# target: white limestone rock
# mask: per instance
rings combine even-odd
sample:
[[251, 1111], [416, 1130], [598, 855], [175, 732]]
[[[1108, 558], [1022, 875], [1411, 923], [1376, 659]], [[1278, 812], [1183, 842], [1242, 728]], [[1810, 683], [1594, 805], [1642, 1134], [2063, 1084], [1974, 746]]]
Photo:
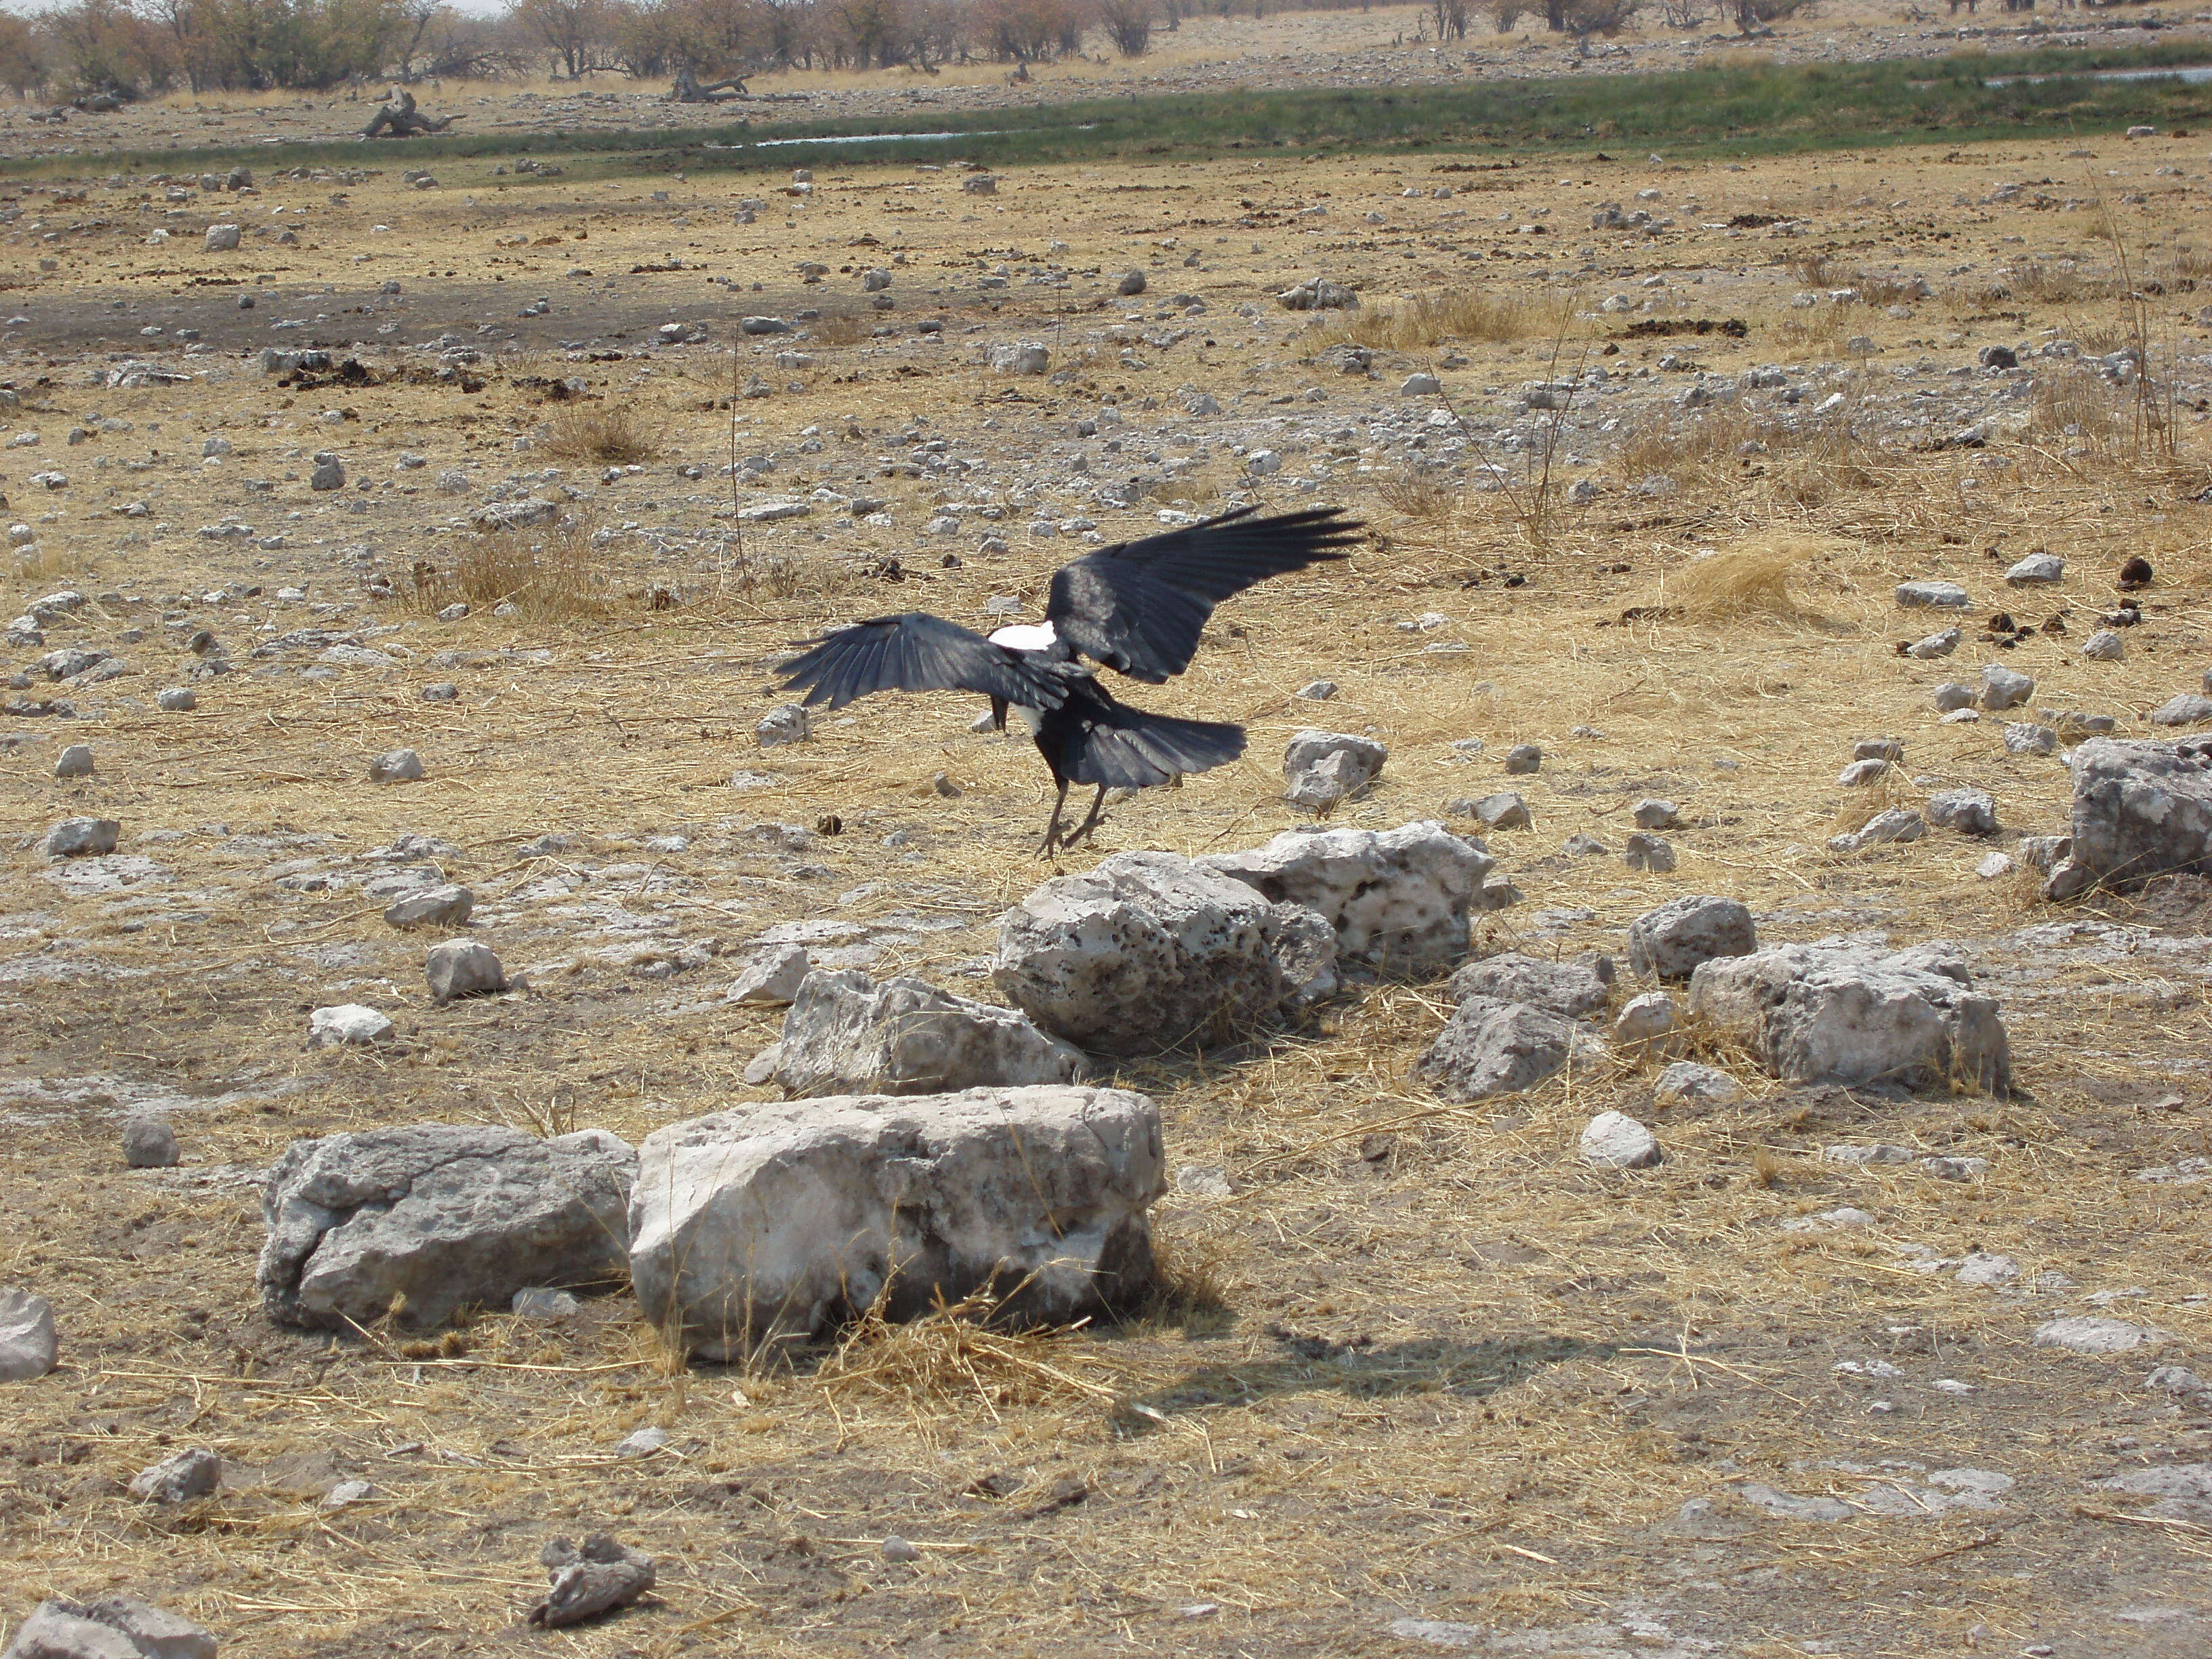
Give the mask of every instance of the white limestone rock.
[[1323, 813], [1344, 800], [1364, 794], [1382, 770], [1389, 753], [1385, 744], [1362, 736], [1309, 729], [1296, 733], [1285, 750], [1284, 772], [1286, 781], [1285, 799], [1304, 810]]
[[1081, 1051], [1046, 1034], [1019, 1012], [953, 995], [917, 979], [899, 976], [878, 984], [863, 970], [813, 971], [802, 981], [783, 1020], [775, 1077], [790, 1098], [853, 1094], [923, 1095], [991, 1086], [1013, 1087], [1073, 1082], [1086, 1067]]
[[1917, 1091], [1944, 1089], [1954, 1082], [1994, 1093], [2004, 1092], [2010, 1082], [2008, 1041], [1996, 999], [1975, 991], [1971, 971], [1952, 947], [1939, 944], [1890, 952], [1851, 939], [1780, 945], [1746, 956], [1711, 960], [1698, 968], [1690, 985], [1691, 1007], [1717, 1025], [1747, 1037], [1772, 1076], [1790, 1082], [1890, 1083]]
[[1158, 1109], [1146, 1096], [1111, 1089], [1043, 1085], [915, 1097], [854, 1096], [737, 1107], [657, 1130], [644, 1141], [629, 1217], [631, 1279], [646, 1316], [680, 1348], [715, 1362], [811, 1336], [834, 1318], [882, 1303], [888, 1316], [902, 1319], [982, 1291], [1006, 1297], [1002, 1312], [1018, 1320], [1055, 1325], [1094, 1314], [1142, 1293], [1153, 1273], [1149, 1208], [1166, 1189]]
[[1290, 1012], [1336, 988], [1333, 931], [1325, 919], [1296, 904], [1274, 904], [1242, 881], [1173, 854], [1130, 851], [1113, 855], [1088, 872], [1047, 880], [1001, 917], [994, 976], [1000, 994], [1049, 1033], [1095, 1052], [1124, 1054], [1154, 1053], [1192, 1042], [1225, 1038]]
[[1321, 915], [1334, 932], [1336, 957], [1392, 976], [1427, 977], [1463, 957], [1468, 949], [1470, 910], [1480, 906], [1483, 882], [1494, 866], [1488, 854], [1434, 821], [1419, 821], [1384, 831], [1307, 827], [1280, 833], [1263, 847], [1200, 859], [1199, 865], [1250, 886], [1272, 902], [1303, 907]]
[[1414, 1063], [1412, 1075], [1447, 1101], [1470, 1102], [1534, 1088], [1571, 1065], [1594, 1065], [1604, 1059], [1604, 1047], [1573, 1020], [1524, 1002], [1506, 1002], [1485, 996], [1463, 999], [1441, 1032]]
[[1446, 995], [1455, 1003], [1477, 997], [1500, 1001], [1525, 1003], [1564, 1017], [1577, 1019], [1602, 1010], [1609, 999], [1614, 969], [1611, 959], [1594, 953], [1564, 962], [1549, 961], [1514, 952], [1505, 952], [1466, 964], [1451, 975]]
[[278, 1323], [344, 1330], [384, 1319], [398, 1299], [402, 1323], [438, 1325], [465, 1307], [506, 1308], [519, 1289], [599, 1283], [624, 1271], [625, 1212], [637, 1154], [605, 1130], [583, 1130], [544, 1141], [506, 1126], [422, 1124], [344, 1133], [294, 1143], [273, 1169], [263, 1194], [267, 1235], [257, 1273], [265, 1309]]
[[1629, 928], [1629, 959], [1632, 970], [1665, 981], [1687, 980], [1699, 964], [1711, 958], [1745, 956], [1757, 949], [1756, 930], [1748, 908], [1739, 900], [1709, 895], [1689, 895], [1669, 902], [1637, 917]]
[[2092, 738], [2077, 746], [2068, 759], [2073, 781], [2071, 847], [2051, 871], [2044, 892], [2051, 899], [2071, 898], [2097, 885], [2124, 886], [2168, 873], [2212, 875], [2212, 738], [2166, 741], [2125, 741]]
[[1602, 1168], [1638, 1169], [1654, 1167], [1662, 1161], [1663, 1154], [1656, 1136], [1648, 1127], [1620, 1112], [1609, 1110], [1594, 1117], [1581, 1133], [1578, 1150], [1582, 1160]]

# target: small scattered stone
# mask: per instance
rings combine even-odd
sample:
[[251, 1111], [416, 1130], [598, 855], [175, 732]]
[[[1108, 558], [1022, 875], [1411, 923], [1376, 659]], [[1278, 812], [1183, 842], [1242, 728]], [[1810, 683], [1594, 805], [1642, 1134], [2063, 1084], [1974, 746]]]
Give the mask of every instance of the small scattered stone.
[[514, 1316], [532, 1320], [553, 1320], [574, 1315], [580, 1310], [580, 1302], [567, 1290], [532, 1285], [516, 1291], [511, 1299], [510, 1310]]
[[53, 1370], [58, 1360], [58, 1336], [50, 1304], [46, 1299], [19, 1287], [0, 1288], [0, 1383], [30, 1381], [44, 1376]]
[[371, 1044], [388, 1039], [394, 1030], [393, 1022], [380, 1012], [362, 1004], [329, 1006], [311, 1011], [308, 1046], [317, 1048]]
[[489, 945], [472, 940], [450, 940], [432, 947], [426, 960], [426, 977], [434, 1002], [442, 1007], [457, 999], [504, 991], [507, 985], [499, 957]]
[[625, 1460], [635, 1460], [651, 1456], [666, 1448], [671, 1440], [667, 1431], [658, 1426], [647, 1426], [635, 1431], [617, 1444], [615, 1449], [616, 1455]]
[[1674, 802], [1660, 798], [1646, 798], [1637, 802], [1632, 809], [1632, 819], [1637, 829], [1645, 830], [1679, 830], [1681, 826], [1678, 808]]
[[2047, 553], [2038, 553], [2023, 558], [2006, 571], [2003, 580], [2014, 588], [2054, 583], [2063, 580], [2066, 562], [2061, 557]]
[[169, 1168], [179, 1163], [179, 1142], [171, 1125], [162, 1118], [143, 1114], [131, 1117], [125, 1124], [121, 1139], [126, 1166], [132, 1168]]
[[653, 1588], [658, 1576], [653, 1559], [618, 1543], [607, 1534], [588, 1535], [580, 1547], [565, 1537], [552, 1540], [541, 1550], [539, 1560], [551, 1577], [547, 1597], [529, 1611], [528, 1624], [552, 1629], [574, 1625], [634, 1602]]
[[52, 826], [43, 842], [44, 849], [48, 857], [57, 859], [104, 856], [115, 853], [121, 829], [118, 820], [79, 817], [66, 819]]
[[1887, 775], [1893, 763], [1887, 759], [1869, 758], [1854, 761], [1844, 768], [1838, 777], [1838, 785], [1847, 788], [1869, 787]]
[[1315, 701], [1326, 701], [1334, 698], [1338, 694], [1340, 689], [1336, 682], [1324, 679], [1312, 682], [1299, 689], [1294, 695], [1302, 699]]
[[428, 702], [449, 702], [458, 700], [459, 693], [457, 685], [450, 682], [436, 682], [425, 684], [419, 693], [421, 700]]
[[921, 1560], [921, 1552], [918, 1547], [902, 1536], [892, 1534], [884, 1539], [880, 1547], [883, 1558], [890, 1563], [909, 1564]]
[[1504, 760], [1504, 769], [1508, 775], [1524, 775], [1537, 773], [1540, 768], [1543, 757], [1540, 747], [1534, 744], [1521, 744], [1510, 750]]
[[1583, 833], [1578, 833], [1566, 838], [1562, 844], [1562, 853], [1571, 857], [1603, 856], [1611, 851], [1604, 843], [1594, 836]]
[[1729, 1104], [1741, 1097], [1743, 1090], [1729, 1074], [1711, 1066], [1690, 1061], [1679, 1061], [1666, 1066], [1654, 1084], [1654, 1101], [1664, 1106], [1697, 1103]]
[[381, 784], [419, 781], [424, 776], [423, 763], [414, 750], [403, 748], [386, 752], [374, 758], [369, 764], [368, 775], [370, 781]]
[[1116, 294], [1126, 297], [1139, 295], [1146, 292], [1148, 283], [1146, 273], [1142, 269], [1132, 269], [1126, 270], [1116, 281]]
[[2099, 629], [2090, 634], [2081, 645], [2080, 655], [2087, 661], [2116, 662], [2124, 659], [2127, 653], [2123, 635], [2112, 629]]
[[787, 1006], [793, 1001], [811, 966], [807, 949], [795, 945], [771, 948], [753, 958], [742, 969], [726, 993], [726, 1000], [735, 1004], [765, 1006]]
[[476, 897], [469, 887], [448, 883], [403, 896], [385, 909], [383, 919], [391, 927], [404, 929], [419, 927], [461, 927], [469, 923]]
[[1676, 855], [1671, 844], [1661, 836], [1638, 831], [1628, 836], [1623, 855], [1624, 863], [1632, 870], [1654, 873], [1673, 872], [1677, 867]]
[[1646, 1126], [1619, 1111], [1607, 1111], [1592, 1119], [1581, 1135], [1578, 1152], [1584, 1161], [1601, 1167], [1621, 1169], [1639, 1169], [1656, 1166], [1664, 1157], [1655, 1135]]
[[1954, 627], [1917, 641], [1906, 647], [1905, 655], [1917, 659], [1929, 660], [1941, 659], [1952, 653], [1962, 641], [1963, 635], [1961, 630]]
[[1663, 991], [1652, 991], [1634, 997], [1623, 1006], [1613, 1024], [1611, 1036], [1617, 1046], [1649, 1054], [1659, 1053], [1676, 1046], [1680, 1012], [1672, 997]]
[[173, 1506], [212, 1493], [221, 1486], [224, 1461], [216, 1452], [204, 1448], [183, 1450], [141, 1471], [129, 1484], [130, 1494], [144, 1501]]
[[343, 488], [346, 475], [341, 460], [333, 452], [316, 452], [309, 482], [311, 489], [319, 492], [334, 491]]
[[2014, 755], [2037, 757], [2052, 755], [2058, 746], [2057, 734], [2051, 727], [2033, 722], [2007, 722], [2004, 727], [2003, 740], [2007, 750]]
[[1526, 830], [1533, 826], [1533, 818], [1530, 810], [1519, 794], [1503, 791], [1473, 802], [1473, 815], [1492, 830]]
[[757, 722], [754, 729], [757, 745], [764, 749], [805, 741], [811, 737], [811, 722], [806, 710], [798, 703], [786, 703], [776, 708]]
[[1716, 957], [1749, 955], [1757, 949], [1756, 932], [1749, 910], [1741, 901], [1716, 896], [1693, 895], [1675, 899], [1638, 917], [1629, 928], [1629, 959], [1632, 970], [1667, 981], [1686, 980], [1699, 963]]
[[1945, 683], [1936, 687], [1931, 696], [1934, 705], [1939, 712], [1947, 714], [1959, 711], [1971, 709], [1978, 696], [1974, 688], [1956, 683]]
[[1899, 584], [1895, 591], [1896, 604], [1906, 608], [1965, 608], [1971, 604], [1970, 596], [1965, 589], [1953, 583], [1931, 580], [1918, 580]]
[[169, 713], [192, 712], [197, 708], [197, 694], [192, 689], [185, 687], [173, 687], [161, 690], [157, 693], [156, 704], [158, 711]]
[[2125, 1352], [2144, 1346], [2155, 1346], [2172, 1340], [2171, 1334], [2159, 1328], [2098, 1316], [2065, 1316], [2045, 1322], [2033, 1333], [2033, 1346], [2057, 1347], [2079, 1353], [2097, 1355]]
[[368, 1500], [374, 1495], [374, 1489], [370, 1482], [362, 1480], [349, 1480], [334, 1484], [321, 1499], [320, 1507], [326, 1510], [337, 1510]]
[[57, 759], [53, 774], [58, 780], [70, 780], [92, 775], [94, 770], [94, 752], [88, 744], [73, 744], [63, 749]]
[[1981, 677], [1980, 705], [1985, 712], [1997, 712], [2023, 704], [2033, 696], [2036, 681], [2031, 677], [1997, 664], [1990, 664], [1984, 668]]
[[2171, 726], [2200, 724], [2212, 720], [2212, 696], [2197, 693], [2181, 693], [2150, 714], [2148, 720], [2153, 726]]
[[2176, 1394], [2192, 1394], [2212, 1391], [2212, 1384], [2185, 1366], [2159, 1366], [2146, 1377], [2146, 1386]]
[[1996, 804], [1991, 797], [1979, 790], [1963, 788], [1937, 793], [1928, 799], [1923, 811], [1928, 825], [1969, 835], [1990, 835], [1998, 829]]

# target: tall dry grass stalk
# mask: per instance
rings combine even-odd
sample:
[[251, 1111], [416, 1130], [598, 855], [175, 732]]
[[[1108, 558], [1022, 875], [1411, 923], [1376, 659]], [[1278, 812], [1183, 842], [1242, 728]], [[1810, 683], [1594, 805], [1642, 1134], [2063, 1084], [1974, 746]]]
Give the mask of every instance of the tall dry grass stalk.
[[1517, 295], [1473, 289], [1456, 289], [1422, 295], [1393, 306], [1368, 307], [1344, 314], [1321, 327], [1325, 344], [1344, 343], [1401, 351], [1421, 351], [1449, 340], [1468, 342], [1507, 342], [1560, 334], [1571, 316], [1571, 302], [1546, 295]]
[[574, 465], [629, 465], [654, 459], [661, 453], [663, 435], [658, 425], [633, 404], [614, 403], [599, 404], [567, 404], [557, 406], [548, 422], [549, 432], [541, 447], [549, 456]]
[[509, 602], [528, 620], [554, 622], [605, 616], [614, 609], [620, 597], [586, 530], [580, 526], [517, 529], [481, 532], [461, 543], [447, 567], [421, 562], [416, 566], [413, 599], [417, 608], [432, 612], [459, 601], [479, 611]]

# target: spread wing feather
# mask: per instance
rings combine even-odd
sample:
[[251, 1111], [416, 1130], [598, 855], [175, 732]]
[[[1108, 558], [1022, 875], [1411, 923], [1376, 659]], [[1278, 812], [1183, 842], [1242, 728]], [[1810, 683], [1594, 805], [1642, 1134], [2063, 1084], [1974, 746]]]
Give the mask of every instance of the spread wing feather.
[[779, 670], [784, 690], [805, 692], [804, 705], [840, 709], [858, 698], [884, 691], [961, 690], [1032, 708], [1057, 708], [1066, 697], [1060, 681], [1048, 669], [962, 626], [927, 613], [915, 612], [866, 620], [804, 642], [800, 654], [784, 662]]
[[1164, 784], [1178, 776], [1208, 770], [1237, 759], [1243, 753], [1247, 736], [1240, 725], [1194, 720], [1154, 714], [1121, 703], [1094, 682], [1080, 678], [1070, 683], [1066, 704], [1048, 714], [1038, 735], [1039, 747], [1049, 749], [1056, 774], [1073, 783], [1139, 789]]
[[1158, 684], [1188, 667], [1206, 623], [1218, 603], [1268, 578], [1346, 556], [1340, 550], [1358, 544], [1364, 526], [1332, 508], [1316, 508], [1256, 519], [1249, 507], [1186, 528], [1103, 549], [1073, 562], [1054, 574], [1047, 615], [1061, 640], [1085, 654], [1139, 681]]

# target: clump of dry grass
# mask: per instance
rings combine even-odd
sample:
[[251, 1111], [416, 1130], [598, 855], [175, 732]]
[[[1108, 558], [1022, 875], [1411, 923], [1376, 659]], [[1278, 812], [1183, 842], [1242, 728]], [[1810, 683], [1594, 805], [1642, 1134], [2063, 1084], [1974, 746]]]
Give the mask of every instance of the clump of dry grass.
[[1340, 316], [1322, 328], [1328, 344], [1346, 343], [1401, 351], [1422, 350], [1445, 340], [1503, 342], [1561, 334], [1571, 318], [1571, 306], [1564, 300], [1545, 295], [1509, 295], [1476, 289], [1456, 289], [1415, 296], [1411, 301], [1387, 307], [1367, 307]]
[[1662, 419], [1632, 434], [1621, 447], [1619, 465], [1631, 480], [1657, 472], [1672, 477], [1685, 488], [1738, 489], [1747, 478], [1771, 479], [1771, 487], [1801, 507], [1816, 507], [1846, 491], [1865, 489], [1876, 481], [1868, 464], [1868, 447], [1858, 439], [1848, 417], [1803, 416], [1792, 419], [1753, 413], [1739, 403], [1727, 403]]
[[1387, 506], [1408, 519], [1425, 520], [1440, 518], [1450, 513], [1460, 501], [1461, 490], [1449, 477], [1430, 469], [1407, 468], [1376, 483], [1376, 492]]
[[1791, 575], [1822, 550], [1823, 544], [1814, 538], [1784, 532], [1760, 536], [1694, 560], [1662, 580], [1662, 603], [1689, 617], [1714, 619], [1753, 614], [1794, 617], [1804, 614], [1788, 586]]
[[541, 447], [548, 455], [574, 465], [626, 465], [653, 460], [661, 453], [662, 434], [659, 428], [632, 404], [563, 404], [556, 408], [549, 422], [549, 432]]
[[940, 1411], [978, 1404], [995, 1419], [1000, 1408], [1109, 1401], [1118, 1398], [1121, 1373], [1104, 1356], [1066, 1340], [1078, 1327], [1048, 1329], [1012, 1328], [994, 1323], [1006, 1299], [984, 1291], [950, 1304], [940, 1299], [927, 1313], [907, 1321], [892, 1320], [881, 1298], [850, 1326], [815, 1368], [811, 1381], [830, 1403], [858, 1399], [894, 1402], [912, 1411]]
[[421, 562], [415, 567], [413, 599], [417, 608], [433, 613], [457, 601], [480, 611], [509, 601], [532, 621], [557, 621], [606, 615], [617, 598], [601, 561], [583, 528], [514, 528], [482, 532], [462, 542], [447, 568]]
[[860, 314], [845, 313], [829, 313], [808, 325], [808, 337], [812, 343], [826, 347], [846, 347], [856, 344], [870, 337], [873, 325], [869, 319]]

